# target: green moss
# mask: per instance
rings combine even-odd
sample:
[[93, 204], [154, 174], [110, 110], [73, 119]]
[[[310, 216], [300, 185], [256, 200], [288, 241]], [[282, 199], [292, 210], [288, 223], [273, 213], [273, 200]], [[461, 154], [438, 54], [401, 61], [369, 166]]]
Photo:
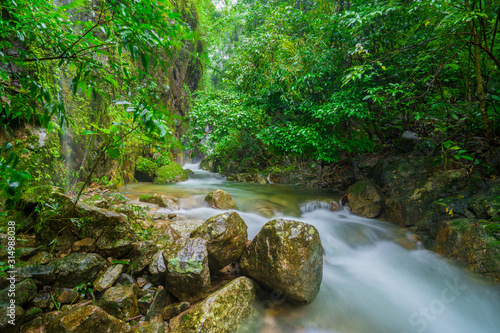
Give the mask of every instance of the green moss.
[[144, 201], [152, 198], [154, 196], [150, 194], [143, 194], [145, 195], [141, 195], [139, 199], [139, 201]]
[[490, 236], [492, 236], [498, 239], [500, 239], [500, 224], [496, 223], [492, 223], [484, 227], [486, 233]]
[[154, 174], [156, 169], [157, 169], [157, 165], [154, 162], [147, 158], [140, 156], [137, 161], [136, 164], [136, 170], [147, 173], [147, 174], [152, 175]]
[[155, 183], [171, 183], [184, 181], [188, 179], [187, 173], [183, 170], [181, 165], [176, 163], [171, 163], [168, 165], [163, 166], [156, 171], [156, 176]]

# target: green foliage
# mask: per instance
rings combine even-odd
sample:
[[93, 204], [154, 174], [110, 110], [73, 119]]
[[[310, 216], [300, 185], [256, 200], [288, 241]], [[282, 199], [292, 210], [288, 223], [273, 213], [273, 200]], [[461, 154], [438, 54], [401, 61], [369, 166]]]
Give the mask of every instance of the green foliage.
[[211, 68], [206, 84], [207, 92], [198, 95], [191, 119], [192, 145], [206, 152], [219, 163], [227, 159], [252, 167], [250, 160], [257, 160], [255, 167], [260, 168], [290, 160], [329, 163], [396, 143], [404, 131], [413, 130], [435, 147], [442, 146], [446, 156], [467, 161], [473, 159], [458, 143], [446, 147], [448, 141], [461, 142], [472, 136], [484, 135], [490, 138], [498, 133], [499, 114], [494, 102], [499, 100], [498, 74], [500, 47], [495, 41], [499, 19], [498, 6], [492, 1], [455, 2], [450, 0], [396, 1], [242, 1], [211, 12], [214, 22], [209, 33]]
[[490, 236], [494, 237], [499, 240], [500, 240], [500, 224], [496, 223], [491, 223], [484, 227], [486, 233]]
[[158, 167], [155, 162], [154, 162], [147, 158], [140, 156], [137, 161], [136, 164], [136, 170], [148, 173], [148, 174], [153, 175], [155, 171]]

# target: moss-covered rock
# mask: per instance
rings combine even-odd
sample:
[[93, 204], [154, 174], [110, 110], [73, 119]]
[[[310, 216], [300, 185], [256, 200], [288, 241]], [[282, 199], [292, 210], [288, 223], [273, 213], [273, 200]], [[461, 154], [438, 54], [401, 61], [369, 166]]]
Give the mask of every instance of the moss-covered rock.
[[[34, 281], [30, 278], [29, 278], [15, 284], [15, 293], [14, 297], [16, 305], [21, 306], [25, 305], [32, 300], [35, 296], [37, 291], [37, 287]], [[8, 287], [0, 292], [0, 304], [10, 304], [11, 297], [8, 294], [12, 292], [9, 287]]]
[[163, 253], [166, 265], [165, 288], [181, 301], [190, 301], [199, 299], [205, 297], [210, 285], [210, 273], [208, 263], [208, 255], [206, 241], [201, 238], [195, 238], [191, 239], [181, 239], [166, 248]]
[[109, 267], [104, 271], [94, 280], [93, 285], [94, 289], [99, 292], [107, 289], [111, 287], [116, 281], [119, 277], [123, 270], [124, 266], [123, 264], [117, 264]]
[[154, 182], [158, 184], [171, 183], [175, 183], [187, 180], [188, 179], [188, 175], [183, 169], [181, 165], [173, 162], [169, 164], [163, 166], [156, 170], [155, 175], [156, 177]]
[[291, 302], [307, 303], [312, 302], [318, 293], [322, 279], [323, 263], [323, 252], [319, 234], [314, 226], [302, 222], [280, 219], [276, 219], [266, 223], [245, 251], [240, 259], [240, 267], [243, 274], [249, 276], [268, 288], [280, 290]]
[[223, 268], [229, 264], [237, 260], [241, 255], [248, 239], [247, 226], [241, 217], [235, 212], [229, 212], [217, 215], [210, 218], [202, 225], [195, 229], [190, 235], [191, 238], [200, 237], [206, 240], [208, 255], [208, 261], [210, 270], [214, 272]]
[[202, 302], [190, 308], [186, 311], [175, 317], [170, 322], [170, 327], [172, 332], [184, 333], [197, 332], [215, 332], [222, 333], [237, 332], [239, 328], [244, 321], [252, 312], [256, 291], [256, 285], [252, 280], [245, 277], [239, 277], [208, 297]]
[[104, 310], [110, 314], [120, 319], [126, 319], [131, 318], [137, 316], [139, 312], [137, 300], [138, 288], [136, 285], [127, 285], [125, 286], [113, 287], [107, 290], [102, 297], [99, 302], [99, 306]]
[[157, 205], [160, 207], [167, 208], [171, 210], [177, 210], [180, 208], [179, 207], [172, 199], [168, 198], [164, 195], [156, 194], [157, 193], [150, 195], [151, 194], [141, 195], [139, 199], [139, 200], [143, 202], [152, 203]]
[[138, 181], [149, 182], [153, 182], [155, 175], [155, 171], [158, 167], [155, 162], [147, 158], [140, 156], [139, 156], [137, 160], [136, 165], [134, 176], [134, 178]]
[[52, 263], [56, 268], [57, 274], [55, 282], [56, 286], [72, 288], [82, 283], [93, 282], [101, 269], [105, 266], [105, 260], [100, 256], [94, 253], [89, 254], [79, 253], [73, 253], [63, 258], [57, 260]]
[[14, 305], [12, 308], [0, 307], [0, 332], [5, 333], [17, 333], [19, 332], [24, 321], [25, 313], [24, 309], [18, 305]]
[[204, 201], [208, 203], [211, 207], [218, 209], [222, 209], [226, 210], [233, 209], [237, 209], [236, 205], [230, 195], [225, 191], [219, 189], [209, 193], [204, 199]]
[[380, 188], [371, 180], [366, 178], [359, 181], [349, 187], [348, 191], [350, 207], [354, 213], [363, 217], [371, 218], [379, 216], [384, 206], [384, 196]]
[[165, 289], [159, 289], [154, 296], [153, 300], [149, 309], [147, 313], [146, 319], [150, 322], [163, 322], [162, 314], [165, 307], [172, 303], [173, 296]]
[[23, 278], [32, 278], [40, 281], [45, 284], [50, 284], [55, 279], [56, 273], [56, 268], [52, 265], [33, 265], [29, 264], [18, 269], [18, 277]]
[[132, 331], [129, 325], [109, 314], [100, 308], [94, 305], [90, 305], [82, 307], [76, 307], [55, 317], [55, 318], [51, 320], [46, 329], [46, 333], [76, 333], [81, 332], [106, 333], [110, 332], [117, 333], [126, 333]]

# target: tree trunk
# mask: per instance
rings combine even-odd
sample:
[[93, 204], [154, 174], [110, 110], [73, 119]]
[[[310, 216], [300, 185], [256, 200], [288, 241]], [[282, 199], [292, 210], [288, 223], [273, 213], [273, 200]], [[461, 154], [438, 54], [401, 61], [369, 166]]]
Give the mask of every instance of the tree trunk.
[[481, 37], [476, 29], [474, 29], [475, 34], [474, 51], [474, 67], [476, 76], [477, 86], [477, 94], [479, 101], [479, 106], [484, 132], [486, 138], [492, 138], [492, 131], [486, 108], [486, 103], [484, 87], [483, 81], [481, 73], [481, 60], [480, 53]]

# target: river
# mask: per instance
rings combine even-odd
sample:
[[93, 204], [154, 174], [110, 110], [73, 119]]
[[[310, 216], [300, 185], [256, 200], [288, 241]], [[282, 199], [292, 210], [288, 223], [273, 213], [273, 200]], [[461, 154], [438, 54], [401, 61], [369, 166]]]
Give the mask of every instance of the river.
[[146, 193], [159, 193], [179, 198], [180, 210], [174, 213], [188, 220], [204, 220], [222, 212], [206, 206], [202, 200], [207, 193], [216, 189], [223, 189], [231, 195], [248, 227], [249, 239], [253, 238], [269, 219], [256, 213], [262, 207], [272, 208], [274, 216], [298, 220], [314, 225], [319, 231], [324, 249], [324, 262], [323, 279], [319, 294], [313, 303], [303, 306], [293, 306], [285, 303], [280, 295], [275, 293], [259, 301], [264, 314], [260, 324], [251, 326], [250, 331], [264, 333], [277, 332], [406, 333], [491, 333], [500, 332], [500, 288], [478, 277], [468, 273], [458, 265], [418, 246], [413, 249], [401, 245], [405, 237], [405, 231], [383, 221], [358, 217], [347, 210], [332, 211], [314, 201], [329, 198], [336, 202], [340, 200], [342, 194], [299, 187], [274, 184], [265, 185], [230, 182], [220, 175], [201, 170], [194, 163], [184, 166], [195, 172], [188, 181], [170, 185], [143, 183], [129, 185], [125, 191], [133, 198]]

